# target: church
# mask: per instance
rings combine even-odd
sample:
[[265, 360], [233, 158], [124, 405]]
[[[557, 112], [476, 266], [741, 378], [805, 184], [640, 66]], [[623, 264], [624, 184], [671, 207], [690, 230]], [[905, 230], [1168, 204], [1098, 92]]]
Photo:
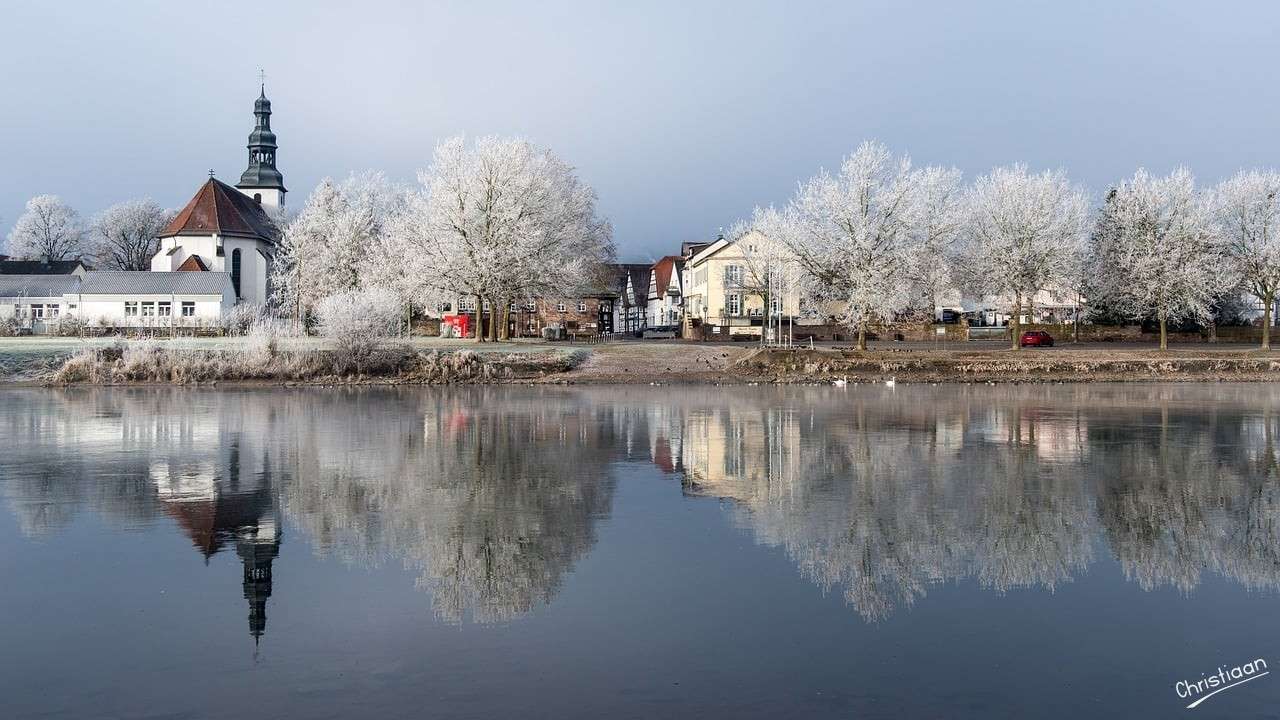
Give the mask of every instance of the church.
[[266, 303], [270, 295], [269, 281], [277, 231], [269, 213], [283, 211], [286, 193], [281, 172], [276, 167], [277, 139], [270, 126], [271, 106], [263, 86], [254, 108], [255, 124], [248, 141], [249, 165], [234, 188], [211, 176], [159, 236], [160, 248], [151, 265], [152, 272], [189, 271], [228, 273], [237, 302]]
[[276, 168], [277, 142], [270, 124], [272, 110], [263, 85], [254, 106], [255, 124], [248, 138], [248, 164], [234, 188], [211, 176], [159, 235], [159, 252], [152, 258], [150, 271], [61, 270], [50, 265], [24, 274], [0, 274], [0, 321], [9, 321], [34, 334], [57, 332], [65, 319], [76, 318], [93, 327], [129, 329], [217, 328], [228, 311], [238, 303], [266, 304], [271, 296], [270, 280], [279, 229], [272, 216], [282, 216], [286, 192], [281, 172]]

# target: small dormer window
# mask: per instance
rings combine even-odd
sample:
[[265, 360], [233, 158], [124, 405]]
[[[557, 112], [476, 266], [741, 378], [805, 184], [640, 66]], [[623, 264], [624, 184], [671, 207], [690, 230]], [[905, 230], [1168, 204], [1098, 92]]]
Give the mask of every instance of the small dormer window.
[[259, 205], [262, 201], [262, 197], [261, 193], [254, 193], [253, 198]]

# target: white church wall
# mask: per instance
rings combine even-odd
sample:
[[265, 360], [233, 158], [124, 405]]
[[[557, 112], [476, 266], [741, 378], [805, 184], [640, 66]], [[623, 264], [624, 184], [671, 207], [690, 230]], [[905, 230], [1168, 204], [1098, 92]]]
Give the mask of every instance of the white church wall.
[[277, 189], [271, 188], [237, 188], [247, 196], [260, 202], [263, 207], [272, 208], [278, 208], [283, 206], [284, 202], [284, 193]]
[[240, 284], [239, 293], [241, 301], [262, 304], [267, 301], [267, 285], [266, 260], [257, 250], [266, 246], [261, 241], [233, 238], [224, 238], [224, 256], [220, 259], [226, 272], [232, 272], [234, 253], [240, 250]]

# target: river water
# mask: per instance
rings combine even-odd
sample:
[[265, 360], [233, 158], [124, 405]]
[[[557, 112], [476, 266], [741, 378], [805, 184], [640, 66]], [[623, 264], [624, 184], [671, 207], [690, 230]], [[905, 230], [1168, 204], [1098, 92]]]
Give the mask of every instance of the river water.
[[[160, 388], [0, 390], [0, 718], [748, 717], [1168, 717], [1199, 697], [1178, 684], [1260, 659], [1280, 663], [1280, 480], [1277, 469], [1280, 387], [1269, 385], [1116, 385], [760, 388], [698, 387], [209, 390]], [[1200, 717], [1274, 717], [1280, 704], [1279, 672], [1214, 695], [1193, 711]]]

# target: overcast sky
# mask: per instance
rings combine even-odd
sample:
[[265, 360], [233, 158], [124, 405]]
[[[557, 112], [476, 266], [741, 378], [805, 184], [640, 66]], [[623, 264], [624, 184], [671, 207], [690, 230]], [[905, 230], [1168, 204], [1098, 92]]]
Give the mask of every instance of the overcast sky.
[[211, 169], [232, 184], [244, 168], [260, 65], [265, 68], [290, 206], [299, 207], [319, 179], [371, 168], [407, 182], [427, 163], [434, 144], [452, 134], [518, 134], [555, 150], [595, 187], [624, 259], [646, 259], [677, 250], [681, 240], [706, 239], [756, 206], [784, 202], [798, 180], [837, 163], [864, 139], [877, 139], [923, 164], [956, 164], [970, 179], [994, 166], [1023, 160], [1034, 169], [1063, 168], [1095, 193], [1141, 166], [1160, 173], [1185, 163], [1205, 182], [1215, 182], [1241, 166], [1280, 166], [1280, 3], [1272, 2], [796, 2], [395, 3], [391, 2], [49, 2], [0, 6], [0, 226], [6, 235], [29, 196], [57, 193], [87, 216], [123, 199], [149, 196], [169, 208], [185, 204]]

